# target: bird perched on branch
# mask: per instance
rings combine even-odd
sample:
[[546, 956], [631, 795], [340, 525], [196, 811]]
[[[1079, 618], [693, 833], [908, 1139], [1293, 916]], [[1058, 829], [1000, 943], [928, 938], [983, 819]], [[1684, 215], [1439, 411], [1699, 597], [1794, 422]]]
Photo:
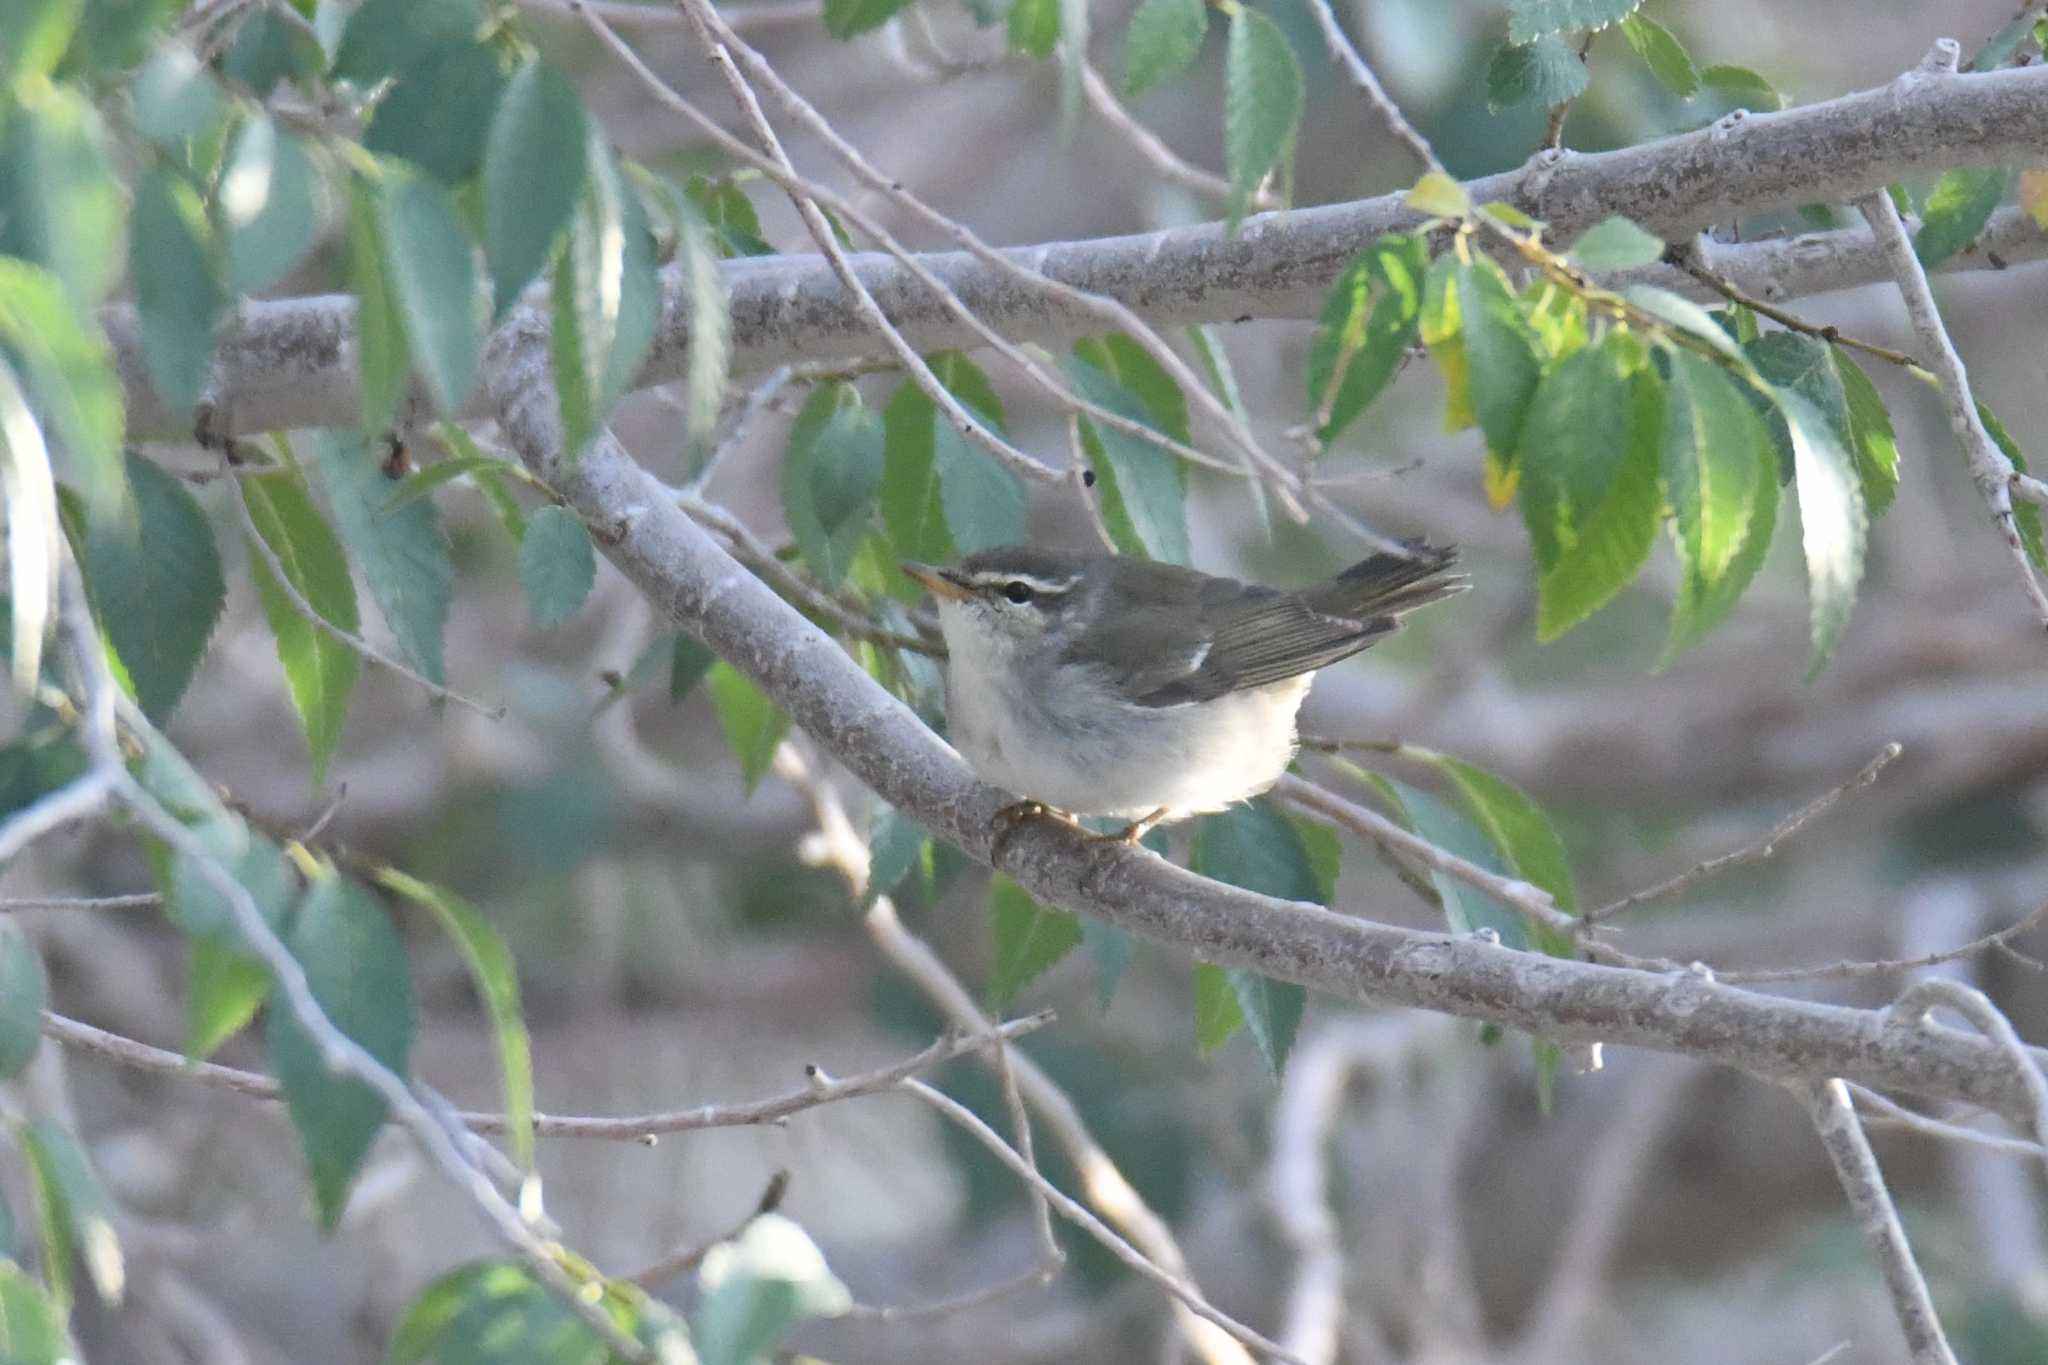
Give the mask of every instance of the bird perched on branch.
[[1131, 822], [1115, 838], [1133, 844], [1152, 826], [1225, 807], [1273, 787], [1297, 746], [1296, 716], [1316, 670], [1355, 654], [1396, 630], [1407, 613], [1461, 592], [1468, 580], [1450, 572], [1457, 550], [1414, 540], [1399, 553], [1377, 553], [1328, 580], [1297, 590], [1275, 589], [1145, 560], [1014, 546], [983, 550], [948, 568], [905, 562], [903, 571], [935, 594], [948, 651], [947, 714], [951, 740], [981, 778], [1024, 797], [1002, 815], [1107, 816]]

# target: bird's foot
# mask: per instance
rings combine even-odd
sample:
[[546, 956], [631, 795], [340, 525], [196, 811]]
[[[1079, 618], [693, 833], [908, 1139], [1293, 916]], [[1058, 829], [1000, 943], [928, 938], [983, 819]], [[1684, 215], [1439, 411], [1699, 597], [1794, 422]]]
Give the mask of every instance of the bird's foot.
[[1042, 817], [1080, 829], [1078, 821], [1071, 815], [1036, 800], [1024, 799], [999, 809], [991, 819], [992, 840], [990, 854], [991, 864], [999, 868], [1003, 865], [1008, 846], [1027, 822]]
[[1086, 837], [1092, 842], [1100, 844], [1115, 844], [1127, 847], [1137, 847], [1148, 832], [1167, 818], [1171, 810], [1166, 807], [1160, 807], [1128, 825], [1123, 830], [1106, 833], [1089, 832]]

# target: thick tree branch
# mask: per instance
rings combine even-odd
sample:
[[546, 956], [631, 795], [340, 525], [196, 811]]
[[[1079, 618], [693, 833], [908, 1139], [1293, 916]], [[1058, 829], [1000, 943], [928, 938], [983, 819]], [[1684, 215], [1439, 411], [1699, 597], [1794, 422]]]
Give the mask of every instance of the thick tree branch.
[[[1725, 120], [1709, 129], [1611, 152], [1550, 154], [1468, 186], [1476, 201], [1509, 200], [1549, 223], [1560, 241], [1610, 214], [1625, 214], [1678, 241], [1715, 223], [1795, 204], [1850, 201], [1903, 176], [2028, 157], [2048, 138], [2048, 65], [1969, 75], [1908, 73], [1887, 86], [1784, 112]], [[1218, 222], [1148, 234], [1018, 248], [1005, 254], [1057, 282], [1122, 302], [1157, 326], [1258, 317], [1313, 317], [1327, 287], [1364, 241], [1417, 220], [1396, 195], [1255, 216], [1232, 238]], [[222, 343], [212, 392], [223, 426], [234, 431], [351, 424], [358, 418], [352, 301], [342, 295], [248, 303]], [[814, 255], [726, 262], [735, 373], [763, 370], [792, 360], [870, 355], [881, 345], [827, 262]], [[1856, 229], [1780, 241], [1716, 247], [1704, 264], [1745, 292], [1774, 301], [1889, 278], [1868, 230]], [[1052, 341], [1102, 330], [1100, 320], [1074, 304], [1051, 300], [965, 251], [919, 256], [919, 260], [984, 322], [1015, 341]], [[852, 255], [853, 267], [902, 336], [920, 351], [977, 344], [973, 332], [911, 272], [880, 254]], [[133, 310], [114, 309], [108, 319], [127, 394], [130, 432], [138, 436], [185, 435], [190, 422], [164, 409], [147, 383]], [[1948, 263], [1968, 270], [2048, 256], [2048, 239], [2017, 209], [1998, 213], [1977, 249]], [[669, 277], [661, 332], [640, 383], [670, 382], [684, 375], [688, 300], [677, 279]], [[1637, 277], [1701, 297], [1703, 287], [1673, 267], [1657, 266]], [[528, 313], [507, 330], [538, 330], [543, 320]]]

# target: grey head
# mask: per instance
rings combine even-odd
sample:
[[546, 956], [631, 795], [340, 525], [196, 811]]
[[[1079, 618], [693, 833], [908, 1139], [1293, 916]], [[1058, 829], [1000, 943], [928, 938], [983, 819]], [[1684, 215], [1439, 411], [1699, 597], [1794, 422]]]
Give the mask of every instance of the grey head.
[[904, 563], [904, 572], [933, 592], [940, 602], [942, 619], [964, 613], [984, 631], [1020, 639], [1040, 639], [1048, 632], [1076, 626], [1089, 593], [1085, 590], [1091, 582], [1101, 582], [1118, 562], [1114, 557], [1023, 546], [1003, 546], [980, 551], [949, 567]]

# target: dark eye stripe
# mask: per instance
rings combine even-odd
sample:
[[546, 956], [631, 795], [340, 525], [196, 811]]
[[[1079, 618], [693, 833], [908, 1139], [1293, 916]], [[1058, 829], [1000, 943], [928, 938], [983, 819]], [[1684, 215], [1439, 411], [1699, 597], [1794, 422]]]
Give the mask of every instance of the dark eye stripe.
[[[973, 576], [971, 582], [976, 589], [984, 592], [1003, 595], [1016, 602], [1026, 601], [1033, 597], [1050, 597], [1062, 595], [1072, 590], [1079, 579], [1072, 576], [1054, 579], [1043, 578], [1028, 574], [1010, 572], [986, 571]], [[1012, 591], [1018, 588], [1022, 588], [1026, 596], [1018, 597]]]

